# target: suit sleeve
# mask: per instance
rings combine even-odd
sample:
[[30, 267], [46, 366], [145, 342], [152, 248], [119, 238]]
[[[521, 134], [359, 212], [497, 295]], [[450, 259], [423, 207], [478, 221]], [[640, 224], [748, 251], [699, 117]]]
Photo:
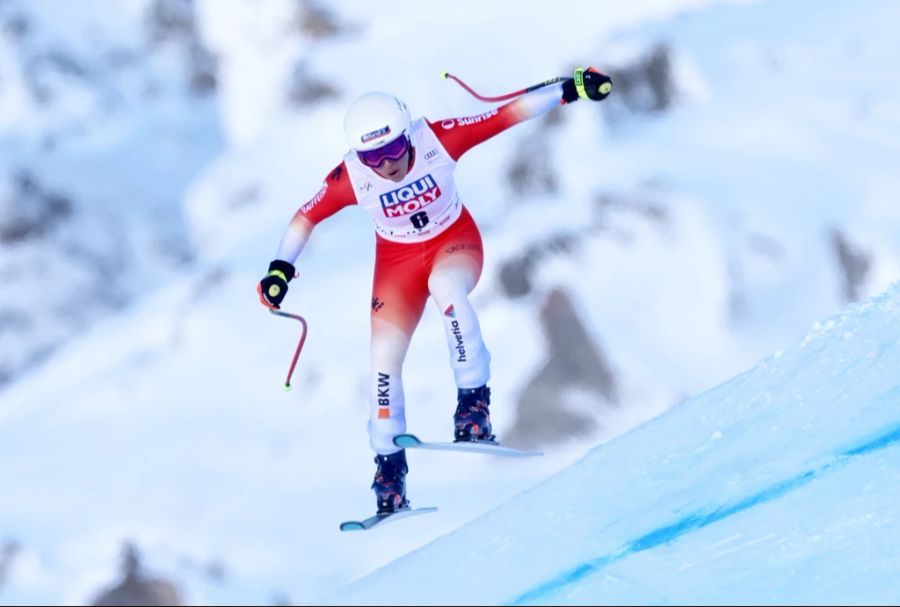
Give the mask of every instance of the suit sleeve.
[[358, 203], [347, 172], [346, 164], [342, 163], [333, 169], [325, 179], [321, 188], [317, 194], [298, 209], [297, 214], [301, 215], [314, 225], [336, 213], [345, 207]]
[[278, 247], [276, 258], [293, 263], [305, 246], [315, 225], [346, 207], [358, 203], [347, 172], [346, 166], [342, 161], [325, 179], [322, 187], [316, 195], [304, 204], [296, 211], [287, 228]]
[[527, 93], [508, 103], [483, 114], [469, 117], [453, 118], [427, 123], [452, 158], [457, 161], [468, 150], [519, 123], [539, 116], [562, 104], [562, 84], [555, 84]]

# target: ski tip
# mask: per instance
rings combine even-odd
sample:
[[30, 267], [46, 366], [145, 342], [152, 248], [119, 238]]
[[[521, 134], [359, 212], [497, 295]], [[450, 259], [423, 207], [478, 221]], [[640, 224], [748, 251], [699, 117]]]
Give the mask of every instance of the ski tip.
[[358, 531], [365, 530], [365, 526], [361, 523], [356, 521], [348, 521], [340, 524], [340, 531]]
[[412, 434], [401, 434], [394, 437], [393, 440], [394, 445], [403, 448], [414, 447], [422, 444], [422, 441]]

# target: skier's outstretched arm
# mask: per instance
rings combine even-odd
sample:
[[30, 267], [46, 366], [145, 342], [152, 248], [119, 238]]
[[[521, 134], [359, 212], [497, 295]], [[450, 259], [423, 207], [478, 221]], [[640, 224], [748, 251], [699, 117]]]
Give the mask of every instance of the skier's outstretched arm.
[[288, 225], [279, 244], [275, 259], [270, 263], [268, 272], [258, 285], [259, 300], [265, 307], [278, 309], [288, 290], [288, 284], [296, 275], [294, 263], [308, 241], [316, 224], [349, 205], [356, 204], [356, 199], [343, 162], [331, 172], [325, 180], [322, 187], [316, 195], [297, 210]]
[[600, 101], [606, 98], [608, 92], [600, 92], [600, 86], [611, 81], [609, 77], [592, 68], [577, 71], [578, 80], [571, 78], [533, 90], [500, 107], [476, 116], [453, 118], [427, 123], [453, 159], [457, 160], [470, 149], [516, 124], [545, 114], [555, 107], [573, 102], [580, 98]]

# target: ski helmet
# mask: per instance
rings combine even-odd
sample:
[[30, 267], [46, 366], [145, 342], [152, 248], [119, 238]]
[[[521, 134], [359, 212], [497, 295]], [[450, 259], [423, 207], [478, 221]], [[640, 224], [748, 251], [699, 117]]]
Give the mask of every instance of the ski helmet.
[[405, 134], [408, 138], [411, 128], [410, 114], [405, 104], [394, 96], [383, 92], [370, 92], [359, 97], [349, 107], [344, 120], [344, 131], [348, 145], [355, 151], [367, 151], [376, 149]]

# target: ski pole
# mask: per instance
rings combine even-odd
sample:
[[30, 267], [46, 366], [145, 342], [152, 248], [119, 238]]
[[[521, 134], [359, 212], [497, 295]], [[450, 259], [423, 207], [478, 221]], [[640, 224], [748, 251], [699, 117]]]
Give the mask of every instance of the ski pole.
[[457, 82], [463, 88], [473, 96], [482, 101], [491, 102], [497, 102], [511, 99], [540, 88], [563, 81], [566, 77], [556, 77], [528, 87], [507, 94], [496, 96], [484, 96], [477, 93], [468, 85], [458, 77], [446, 71], [442, 73], [442, 77], [446, 79], [451, 79]]
[[286, 318], [298, 320], [302, 326], [302, 332], [296, 349], [285, 381], [284, 388], [287, 391], [291, 389], [291, 378], [296, 366], [299, 357], [307, 336], [308, 330], [306, 319], [299, 315], [286, 312], [279, 309], [269, 309], [272, 314]]

